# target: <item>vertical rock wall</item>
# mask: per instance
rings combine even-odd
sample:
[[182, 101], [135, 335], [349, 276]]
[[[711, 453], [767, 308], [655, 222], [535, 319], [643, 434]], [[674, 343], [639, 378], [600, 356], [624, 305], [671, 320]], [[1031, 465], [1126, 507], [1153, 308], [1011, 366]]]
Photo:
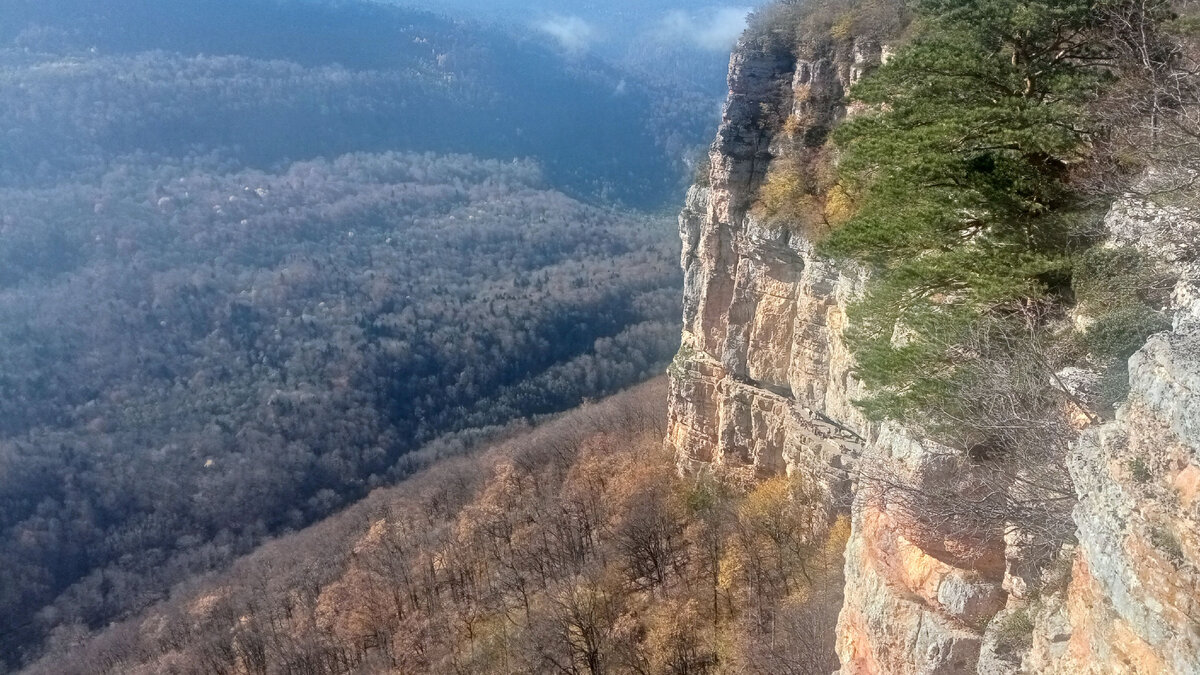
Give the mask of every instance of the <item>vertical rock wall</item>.
[[847, 582], [838, 645], [846, 673], [952, 673], [972, 671], [979, 654], [983, 626], [1003, 604], [1003, 539], [986, 542], [914, 541], [897, 515], [866, 495], [853, 495], [850, 468], [862, 461], [883, 462], [921, 480], [941, 480], [961, 468], [950, 453], [931, 450], [896, 430], [869, 426], [851, 402], [863, 394], [850, 372], [852, 361], [841, 336], [846, 308], [863, 284], [860, 271], [840, 268], [815, 254], [813, 241], [790, 228], [762, 222], [750, 209], [775, 155], [823, 145], [829, 131], [846, 115], [844, 89], [881, 58], [879, 46], [862, 46], [852, 58], [797, 61], [787, 53], [742, 45], [731, 61], [729, 98], [718, 138], [712, 149], [708, 184], [692, 188], [680, 219], [685, 277], [684, 328], [681, 352], [672, 367], [668, 440], [683, 472], [718, 470], [748, 479], [782, 472], [803, 474], [828, 488], [830, 509], [851, 510], [853, 529], [846, 566]]
[[1027, 671], [1069, 674], [1200, 674], [1200, 224], [1192, 214], [1130, 198], [1117, 203], [1107, 221], [1115, 242], [1135, 246], [1174, 269], [1179, 278], [1173, 298], [1174, 329], [1155, 336], [1130, 361], [1131, 392], [1114, 421], [1086, 432], [1068, 459], [1079, 500], [1075, 512], [1079, 546], [1066, 598], [1051, 598], [1041, 607], [1033, 651], [1025, 663]]
[[[1118, 421], [1090, 432], [1072, 456], [1072, 473], [1079, 485], [1079, 545], [1069, 593], [1031, 603], [1012, 571], [1021, 564], [1000, 531], [965, 542], [944, 533], [921, 531], [883, 500], [855, 488], [855, 470], [868, 464], [924, 484], [970, 481], [971, 468], [955, 453], [892, 428], [868, 425], [851, 402], [864, 393], [851, 375], [852, 361], [842, 338], [846, 307], [862, 287], [862, 272], [838, 267], [816, 255], [811, 241], [801, 233], [757, 219], [751, 208], [772, 160], [786, 151], [818, 147], [846, 113], [844, 89], [880, 60], [881, 48], [867, 44], [845, 59], [797, 60], [786, 51], [742, 44], [730, 62], [730, 92], [706, 183], [692, 187], [680, 218], [685, 282], [683, 345], [671, 369], [668, 440], [683, 472], [719, 471], [749, 480], [782, 472], [802, 474], [828, 488], [830, 509], [849, 510], [853, 529], [846, 556], [846, 585], [836, 644], [845, 675], [888, 675], [983, 672], [1200, 673], [1200, 588], [1197, 584], [1200, 420], [1200, 328], [1200, 289], [1181, 283], [1179, 306], [1193, 308], [1195, 325], [1182, 319], [1174, 334], [1155, 338], [1133, 362], [1134, 393]], [[1004, 657], [995, 648], [1013, 613], [1019, 609], [1036, 614], [1032, 650]], [[1136, 240], [1156, 214], [1139, 212], [1120, 221]], [[1148, 456], [1152, 480], [1131, 477], [1131, 460]], [[1193, 253], [1176, 241], [1172, 245], [1181, 261]]]
[[811, 242], [784, 229], [770, 227], [753, 218], [749, 212], [789, 116], [804, 121], [803, 129], [833, 126], [842, 115], [843, 83], [833, 62], [798, 63], [786, 52], [743, 47], [734, 55], [730, 69], [730, 96], [717, 140], [712, 149], [708, 185], [693, 186], [680, 219], [685, 277], [684, 326], [681, 352], [672, 368], [669, 438], [683, 470], [696, 470], [713, 464], [754, 477], [839, 463], [841, 454], [855, 451], [856, 434], [824, 418], [828, 410], [851, 416], [849, 385], [840, 333], [844, 297], [853, 292], [854, 281], [813, 255]]

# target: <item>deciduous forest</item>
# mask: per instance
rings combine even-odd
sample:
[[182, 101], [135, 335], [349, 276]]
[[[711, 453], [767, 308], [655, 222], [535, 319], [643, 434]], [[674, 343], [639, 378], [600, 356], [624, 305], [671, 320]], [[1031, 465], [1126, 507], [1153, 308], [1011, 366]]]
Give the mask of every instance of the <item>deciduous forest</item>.
[[[710, 478], [680, 478], [662, 445], [664, 381], [660, 379], [626, 393], [579, 409], [545, 426], [521, 433], [479, 455], [449, 459], [309, 530], [274, 542], [238, 564], [229, 574], [188, 585], [138, 620], [116, 625], [81, 649], [29, 670], [33, 673], [288, 673], [375, 672], [497, 673], [559, 672], [694, 673], [721, 666], [745, 674], [825, 674], [837, 667], [832, 633], [840, 600], [841, 553], [850, 526], [844, 518], [831, 522], [815, 486], [783, 476], [752, 487]], [[52, 637], [52, 653], [71, 647], [79, 631], [66, 626]]]
[[683, 189], [688, 156], [713, 120], [710, 94], [661, 89], [594, 58], [565, 59], [552, 45], [479, 25], [371, 3], [18, 1], [0, 5], [0, 568], [0, 661], [14, 667], [39, 653], [44, 639], [68, 626], [98, 628], [162, 598], [172, 584], [225, 566], [270, 536], [301, 528], [406, 475], [423, 462], [411, 452], [437, 441], [423, 456], [452, 454], [527, 418], [558, 412], [660, 373], [676, 348], [679, 275], [673, 224], [655, 212]]
[[[667, 1], [440, 0], [474, 21], [368, 0], [11, 0], [0, 8], [0, 671], [43, 675], [364, 675], [377, 673], [723, 675], [943, 673], [1195, 673], [1200, 665], [1200, 347], [1200, 152], [1200, 0], [779, 0], [754, 7], [675, 8]], [[741, 35], [727, 72], [728, 99], [718, 120], [709, 65], [734, 32]]]
[[[240, 170], [227, 174], [204, 164], [123, 167], [99, 178], [99, 184], [3, 191], [5, 274], [0, 300], [3, 539], [5, 632], [21, 634], [66, 621], [94, 625], [143, 604], [172, 583], [243, 553], [268, 534], [304, 525], [405, 473], [404, 454], [441, 435], [559, 410], [654, 373], [674, 351], [678, 277], [668, 230], [659, 220], [612, 213], [543, 189], [536, 166], [424, 155], [356, 155], [292, 165], [282, 174]], [[76, 227], [38, 227], [47, 221]]]

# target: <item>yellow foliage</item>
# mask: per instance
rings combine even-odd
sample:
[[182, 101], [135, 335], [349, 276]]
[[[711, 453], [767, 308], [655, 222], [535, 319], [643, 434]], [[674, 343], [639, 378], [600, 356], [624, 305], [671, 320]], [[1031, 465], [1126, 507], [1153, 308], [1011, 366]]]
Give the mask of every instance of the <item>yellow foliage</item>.
[[826, 540], [825, 549], [825, 554], [831, 558], [840, 557], [844, 552], [848, 542], [851, 532], [851, 525], [848, 517], [844, 515], [839, 515], [831, 528]]
[[732, 543], [726, 545], [726, 552], [721, 558], [718, 565], [718, 586], [722, 591], [729, 593], [738, 589], [741, 583], [741, 578], [744, 573], [743, 551]]
[[795, 115], [789, 115], [783, 126], [783, 132], [790, 137], [794, 137], [801, 133], [805, 126], [805, 121]]
[[[179, 613], [182, 626], [213, 623], [213, 636], [251, 635], [285, 615], [284, 630], [299, 640], [331, 645], [358, 658], [387, 656], [399, 672], [519, 673], [552, 671], [554, 664], [613, 672], [732, 674], [775, 671], [745, 665], [768, 655], [773, 663], [807, 662], [795, 648], [815, 630], [834, 631], [837, 574], [851, 524], [843, 517], [831, 522], [827, 496], [816, 482], [801, 476], [752, 481], [747, 475], [681, 478], [661, 441], [661, 422], [628, 414], [633, 408], [602, 409], [566, 417], [554, 426], [415, 477], [404, 488], [378, 494], [371, 510], [358, 512], [355, 531], [334, 569], [305, 576], [303, 596], [293, 583], [262, 590], [242, 582], [189, 599]], [[262, 596], [262, 605], [245, 610], [248, 618], [224, 617], [227, 599]], [[651, 585], [644, 570], [630, 563], [651, 560], [661, 573]], [[660, 406], [664, 390], [656, 398], [640, 401], [637, 410]], [[266, 569], [245, 579], [263, 579]], [[827, 673], [837, 664], [821, 663]]]
[[717, 655], [710, 623], [703, 621], [697, 602], [693, 599], [666, 601], [653, 612], [648, 622], [644, 649], [653, 673], [680, 673], [703, 672], [716, 661]]
[[762, 520], [773, 519], [777, 516], [780, 509], [785, 508], [790, 500], [792, 489], [791, 480], [786, 476], [781, 475], [766, 480], [759, 484], [746, 498], [739, 510], [744, 517], [751, 520]]
[[[852, 197], [837, 181], [837, 172], [828, 151], [823, 149], [801, 151], [796, 157], [778, 159], [771, 165], [765, 181], [759, 189], [754, 214], [772, 224], [780, 224], [810, 236], [827, 231], [848, 221], [855, 211]], [[802, 134], [805, 122], [791, 116], [785, 125], [785, 132], [794, 135]]]
[[836, 227], [846, 222], [853, 216], [854, 210], [852, 199], [847, 191], [840, 185], [835, 185], [830, 189], [825, 201], [825, 214], [826, 220], [831, 226]]
[[830, 27], [830, 35], [836, 40], [847, 40], [854, 37], [854, 29], [855, 19], [853, 14], [844, 14]]
[[759, 190], [756, 208], [758, 215], [770, 222], [782, 223], [803, 230], [807, 230], [820, 221], [820, 212], [812, 195], [808, 193], [806, 177], [794, 163], [784, 161], [774, 164], [769, 172], [766, 180]]
[[745, 521], [758, 527], [785, 530], [800, 530], [811, 532], [819, 527], [818, 523], [825, 520], [819, 497], [803, 477], [781, 475], [763, 481], [746, 497], [739, 509], [739, 514]]

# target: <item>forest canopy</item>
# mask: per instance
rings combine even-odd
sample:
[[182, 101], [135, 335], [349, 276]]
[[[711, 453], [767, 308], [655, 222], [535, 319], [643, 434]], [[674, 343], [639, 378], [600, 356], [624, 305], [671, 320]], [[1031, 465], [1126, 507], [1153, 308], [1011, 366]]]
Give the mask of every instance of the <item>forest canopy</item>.
[[293, 164], [280, 174], [224, 167], [215, 159], [117, 165], [91, 180], [42, 189], [0, 189], [5, 209], [0, 233], [0, 518], [0, 614], [7, 655], [61, 622], [95, 626], [154, 599], [172, 583], [245, 553], [266, 535], [306, 525], [409, 471], [405, 454], [446, 433], [505, 424], [513, 419], [560, 410], [659, 372], [677, 346], [678, 275], [672, 231], [661, 220], [588, 206], [546, 188], [536, 165], [414, 154], [361, 154]]
[[661, 674], [733, 672], [751, 675], [824, 675], [837, 667], [834, 639], [842, 585], [842, 552], [850, 529], [846, 517], [830, 523], [820, 490], [799, 478], [778, 477], [748, 490], [710, 476], [680, 477], [664, 444], [665, 377], [588, 406], [473, 455], [443, 461], [393, 488], [381, 490], [326, 522], [273, 542], [237, 563], [229, 573], [193, 582], [137, 618], [114, 625], [83, 643], [80, 626], [65, 627], [54, 637], [51, 656], [30, 670], [31, 675], [121, 674], [135, 672], [192, 674], [455, 673], [630, 673]]
[[220, 568], [270, 536], [303, 527], [410, 473], [418, 447], [434, 454], [457, 451], [520, 420], [557, 412], [659, 373], [677, 346], [679, 278], [673, 227], [666, 219], [627, 208], [656, 209], [682, 192], [685, 156], [708, 132], [715, 107], [709, 94], [668, 89], [591, 58], [565, 59], [549, 45], [485, 27], [379, 3], [286, 1], [14, 0], [0, 4], [0, 565], [0, 670], [36, 656], [45, 638], [65, 626], [98, 627], [158, 600], [173, 583]]
[[0, 180], [6, 184], [54, 181], [73, 171], [137, 151], [176, 157], [222, 147], [229, 158], [266, 170], [281, 162], [361, 151], [395, 150], [467, 153], [490, 158], [536, 157], [554, 186], [575, 195], [656, 208], [682, 194], [687, 152], [708, 141], [717, 107], [713, 94], [648, 81], [594, 58], [566, 59], [551, 46], [497, 30], [381, 3], [250, 0], [111, 1], [99, 4], [85, 0], [13, 0], [0, 7]]

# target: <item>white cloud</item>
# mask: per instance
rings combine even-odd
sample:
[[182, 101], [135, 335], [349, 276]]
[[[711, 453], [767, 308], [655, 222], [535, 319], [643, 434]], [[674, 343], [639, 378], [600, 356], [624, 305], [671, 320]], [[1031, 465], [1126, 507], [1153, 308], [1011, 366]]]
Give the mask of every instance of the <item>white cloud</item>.
[[534, 27], [541, 32], [546, 34], [555, 39], [564, 50], [574, 53], [585, 52], [596, 39], [596, 31], [594, 27], [582, 18], [575, 16], [554, 16], [535, 23]]
[[745, 29], [748, 16], [752, 9], [743, 7], [726, 7], [698, 12], [689, 12], [678, 10], [670, 12], [659, 21], [656, 34], [660, 41], [681, 41], [702, 49], [716, 51], [726, 51], [732, 47]]

